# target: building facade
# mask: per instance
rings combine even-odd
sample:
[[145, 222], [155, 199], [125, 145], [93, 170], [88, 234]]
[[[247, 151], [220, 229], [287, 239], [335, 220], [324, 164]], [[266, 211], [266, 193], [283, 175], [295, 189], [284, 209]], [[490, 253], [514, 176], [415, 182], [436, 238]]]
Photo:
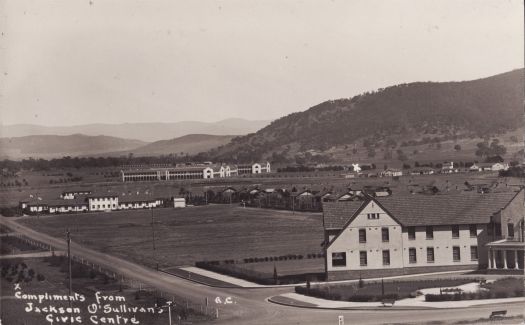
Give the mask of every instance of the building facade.
[[123, 182], [138, 181], [162, 181], [177, 180], [200, 179], [207, 179], [231, 177], [243, 174], [254, 174], [267, 173], [271, 172], [270, 163], [268, 162], [265, 164], [255, 163], [251, 165], [243, 165], [235, 166], [219, 164], [220, 165], [207, 164], [186, 166], [158, 168], [146, 168], [142, 167], [138, 168], [132, 168], [125, 170], [121, 170], [121, 179]]
[[[513, 192], [467, 195], [415, 195], [398, 197], [393, 196], [374, 198], [368, 196], [359, 201], [327, 202], [323, 204], [323, 215], [325, 234], [325, 266], [328, 280], [352, 279], [444, 271], [489, 268], [494, 265], [501, 269], [506, 259], [508, 270], [523, 270], [523, 224], [524, 202], [523, 189], [518, 192]], [[505, 225], [514, 233], [512, 242], [504, 231]], [[488, 264], [492, 259], [496, 259], [495, 264]], [[505, 220], [511, 220], [509, 227]]]

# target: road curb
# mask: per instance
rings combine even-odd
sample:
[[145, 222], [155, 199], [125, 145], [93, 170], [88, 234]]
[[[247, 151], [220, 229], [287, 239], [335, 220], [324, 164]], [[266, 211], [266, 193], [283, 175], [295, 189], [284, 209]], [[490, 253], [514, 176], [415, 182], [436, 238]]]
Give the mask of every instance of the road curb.
[[[274, 301], [276, 300], [271, 299], [279, 296], [273, 296], [265, 299], [267, 302], [289, 307], [308, 309], [331, 310], [349, 311], [353, 310], [372, 311], [384, 311], [399, 310], [399, 311], [408, 310], [418, 311], [425, 310], [447, 310], [449, 308], [427, 307], [418, 307], [400, 306], [384, 307], [380, 306], [376, 307], [333, 307], [311, 306], [288, 304], [284, 302]], [[523, 304], [523, 301], [517, 301], [515, 302], [500, 302], [488, 304], [481, 304], [464, 307], [453, 307], [449, 309], [460, 310], [463, 309], [479, 308], [487, 306], [495, 305], [503, 303], [508, 304]]]

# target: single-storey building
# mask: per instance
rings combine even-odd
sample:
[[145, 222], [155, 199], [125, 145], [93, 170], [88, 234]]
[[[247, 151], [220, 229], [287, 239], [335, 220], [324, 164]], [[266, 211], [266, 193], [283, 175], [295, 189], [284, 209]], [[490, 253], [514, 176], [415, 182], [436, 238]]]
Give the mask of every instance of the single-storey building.
[[495, 192], [486, 194], [470, 193], [435, 195], [406, 195], [394, 194], [390, 196], [374, 198], [366, 195], [362, 200], [323, 203], [323, 219], [325, 243], [325, 268], [328, 280], [351, 279], [456, 270], [482, 269], [523, 270], [524, 242], [524, 188], [517, 191]]

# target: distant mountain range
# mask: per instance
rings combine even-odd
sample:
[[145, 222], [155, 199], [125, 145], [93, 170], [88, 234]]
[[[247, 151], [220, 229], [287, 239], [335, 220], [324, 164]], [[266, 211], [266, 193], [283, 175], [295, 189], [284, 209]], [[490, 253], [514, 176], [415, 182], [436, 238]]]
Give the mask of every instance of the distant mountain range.
[[136, 139], [147, 142], [170, 139], [190, 134], [230, 135], [234, 134], [239, 135], [243, 135], [255, 132], [271, 122], [268, 120], [258, 120], [254, 121], [236, 118], [231, 118], [216, 122], [205, 122], [187, 121], [171, 123], [134, 123], [112, 124], [91, 124], [72, 126], [58, 126], [54, 127], [28, 124], [4, 125], [0, 125], [0, 138], [21, 137], [35, 135], [65, 135], [80, 134], [93, 136], [97, 136], [101, 135], [126, 139]]
[[133, 149], [148, 144], [143, 141], [118, 138], [107, 136], [90, 136], [78, 134], [64, 136], [58, 135], [47, 135], [29, 136], [9, 138], [0, 138], [0, 158], [18, 159], [31, 157], [36, 158], [51, 158], [67, 156], [94, 155], [110, 151], [121, 151]]
[[424, 140], [424, 138], [443, 141], [460, 138], [480, 138], [493, 136], [516, 129], [523, 126], [524, 78], [524, 70], [520, 69], [490, 77], [471, 81], [453, 82], [418, 82], [393, 86], [349, 98], [326, 101], [303, 112], [294, 113], [276, 120], [255, 133], [236, 138], [227, 145], [209, 152], [204, 158], [221, 161], [233, 160], [242, 161], [250, 161], [274, 157], [292, 156], [312, 150], [322, 154], [336, 147], [348, 148], [349, 155], [363, 145], [371, 150], [391, 150], [392, 146], [387, 143], [394, 141], [398, 144], [404, 142]]
[[236, 136], [230, 135], [217, 135], [195, 134], [192, 134], [168, 140], [162, 140], [151, 143], [145, 145], [125, 152], [115, 153], [111, 155], [119, 155], [132, 153], [135, 156], [156, 156], [173, 154], [174, 155], [192, 155], [225, 145]]
[[227, 144], [235, 135], [217, 135], [191, 134], [169, 140], [162, 140], [150, 143], [138, 140], [134, 140], [105, 136], [90, 136], [79, 134], [61, 136], [57, 135], [46, 135], [5, 138], [0, 138], [0, 159], [7, 159], [42, 158], [46, 159], [67, 156], [120, 156], [132, 154], [138, 156], [183, 155], [191, 155]]

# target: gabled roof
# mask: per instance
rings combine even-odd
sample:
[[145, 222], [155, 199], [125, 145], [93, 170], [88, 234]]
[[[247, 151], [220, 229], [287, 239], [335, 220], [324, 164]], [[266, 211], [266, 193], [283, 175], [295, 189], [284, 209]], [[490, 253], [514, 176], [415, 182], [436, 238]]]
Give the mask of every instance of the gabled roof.
[[518, 193], [513, 191], [499, 192], [481, 194], [475, 193], [461, 193], [438, 195], [394, 195], [377, 199], [380, 204], [400, 221], [402, 225], [407, 226], [440, 225], [463, 224], [482, 224], [490, 222], [490, 217], [507, 206]]
[[[388, 213], [404, 226], [448, 225], [459, 224], [484, 224], [490, 222], [490, 217], [506, 207], [519, 193], [515, 191], [507, 191], [482, 194], [474, 193], [461, 193], [438, 195], [420, 195], [396, 194], [386, 197], [380, 197], [373, 199]], [[364, 203], [360, 201], [346, 201], [342, 202], [323, 202], [323, 216], [325, 229], [342, 229], [346, 224], [358, 212]]]
[[361, 209], [361, 207], [367, 204], [367, 201], [356, 200], [358, 201], [323, 202], [323, 223], [325, 229], [342, 229], [345, 225], [352, 217], [355, 214]]

